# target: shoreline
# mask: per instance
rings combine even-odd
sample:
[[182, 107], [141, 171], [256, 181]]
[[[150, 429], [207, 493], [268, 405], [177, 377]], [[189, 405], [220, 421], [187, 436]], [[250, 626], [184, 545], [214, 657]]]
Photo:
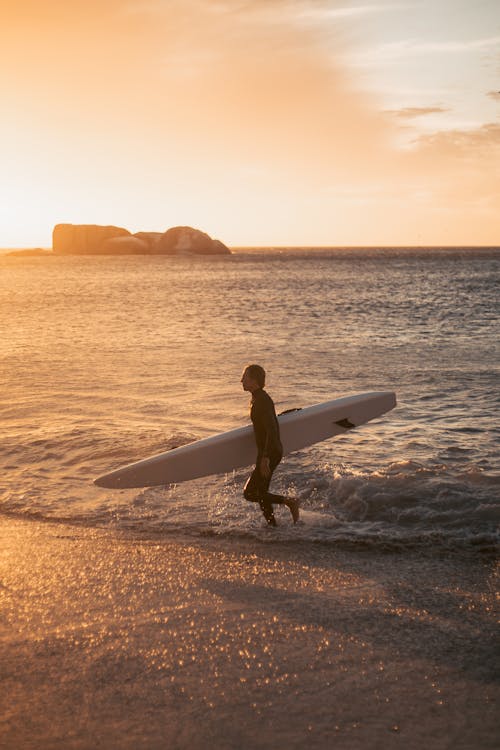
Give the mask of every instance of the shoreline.
[[495, 705], [499, 696], [494, 644], [495, 565], [493, 561], [383, 552], [223, 538], [168, 538], [0, 516], [0, 685], [0, 731], [4, 748], [202, 748], [360, 748], [497, 748], [499, 736]]

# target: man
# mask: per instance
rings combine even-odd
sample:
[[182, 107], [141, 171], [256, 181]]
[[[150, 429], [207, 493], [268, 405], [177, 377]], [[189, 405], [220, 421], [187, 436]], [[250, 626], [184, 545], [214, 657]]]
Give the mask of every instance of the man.
[[268, 525], [277, 526], [273, 511], [273, 504], [285, 504], [290, 510], [295, 524], [299, 518], [299, 504], [297, 500], [270, 493], [269, 488], [273, 472], [281, 460], [283, 453], [278, 422], [273, 401], [264, 389], [265, 381], [265, 370], [259, 365], [254, 364], [246, 367], [241, 378], [243, 389], [251, 393], [251, 415], [257, 449], [256, 467], [245, 485], [243, 494], [246, 500], [259, 503]]

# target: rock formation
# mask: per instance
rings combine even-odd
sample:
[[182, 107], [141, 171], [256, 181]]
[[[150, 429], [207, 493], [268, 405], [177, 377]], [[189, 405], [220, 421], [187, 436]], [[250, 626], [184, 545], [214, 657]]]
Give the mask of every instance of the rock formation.
[[149, 254], [150, 251], [148, 242], [141, 239], [135, 236], [131, 235], [129, 236], [112, 237], [104, 242], [101, 248], [101, 254]]
[[212, 240], [211, 254], [231, 254], [231, 252], [227, 246], [219, 240]]
[[162, 254], [226, 254], [230, 253], [229, 249], [220, 241], [211, 239], [208, 234], [184, 225], [167, 230], [160, 238], [155, 248], [155, 252]]
[[100, 254], [105, 253], [105, 244], [107, 240], [118, 237], [130, 236], [130, 232], [123, 228], [111, 226], [58, 224], [54, 227], [53, 234], [53, 252], [60, 254]]
[[162, 236], [162, 232], [145, 232], [141, 231], [134, 234], [133, 236], [147, 243], [148, 248], [150, 253], [156, 253], [156, 246], [158, 242]]
[[59, 254], [157, 254], [180, 255], [201, 254], [205, 255], [230, 254], [230, 249], [220, 241], [211, 239], [208, 234], [186, 226], [173, 227], [165, 232], [138, 232], [132, 235], [128, 230], [113, 226], [58, 224], [53, 229], [53, 252]]

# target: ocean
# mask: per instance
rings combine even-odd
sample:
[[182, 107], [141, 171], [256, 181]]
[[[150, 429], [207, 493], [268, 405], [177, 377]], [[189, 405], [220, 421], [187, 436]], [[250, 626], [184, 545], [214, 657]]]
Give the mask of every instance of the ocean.
[[[373, 249], [246, 249], [222, 257], [108, 256], [0, 257], [1, 377], [0, 514], [160, 535], [243, 537], [267, 542], [349, 544], [401, 550], [423, 548], [490, 554], [496, 542], [499, 516], [499, 322], [500, 249]], [[303, 522], [294, 527], [285, 508], [277, 509], [278, 529], [268, 530], [256, 505], [244, 501], [241, 491], [250, 469], [169, 487], [118, 491], [96, 488], [92, 479], [118, 466], [250, 421], [248, 397], [239, 381], [245, 364], [260, 362], [268, 372], [267, 388], [280, 411], [365, 391], [395, 390], [398, 408], [360, 429], [286, 457], [276, 472], [272, 488], [301, 498]]]

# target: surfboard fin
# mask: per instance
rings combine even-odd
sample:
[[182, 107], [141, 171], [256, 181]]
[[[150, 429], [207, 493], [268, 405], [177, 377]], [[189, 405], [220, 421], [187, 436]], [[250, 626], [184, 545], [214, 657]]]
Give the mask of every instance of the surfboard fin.
[[340, 426], [345, 428], [346, 429], [351, 429], [355, 428], [356, 425], [355, 425], [346, 418], [344, 418], [344, 419], [336, 421], [335, 423]]

